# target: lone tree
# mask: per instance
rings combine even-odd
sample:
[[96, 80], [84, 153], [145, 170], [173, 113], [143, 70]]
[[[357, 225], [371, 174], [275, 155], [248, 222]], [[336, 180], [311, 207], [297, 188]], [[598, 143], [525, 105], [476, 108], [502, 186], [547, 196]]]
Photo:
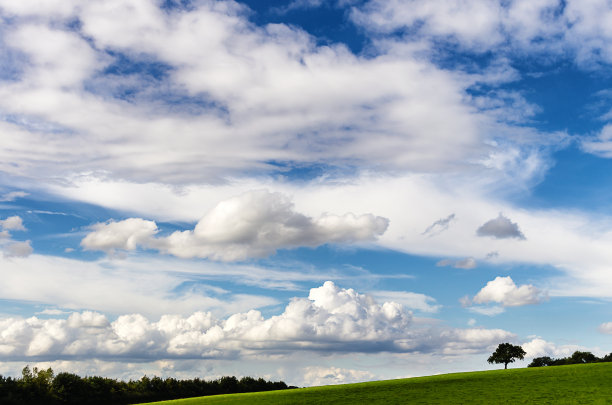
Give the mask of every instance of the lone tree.
[[494, 353], [487, 359], [488, 363], [496, 363], [498, 364], [503, 363], [506, 370], [508, 364], [513, 362], [517, 359], [524, 359], [526, 352], [519, 346], [513, 345], [509, 343], [500, 343]]

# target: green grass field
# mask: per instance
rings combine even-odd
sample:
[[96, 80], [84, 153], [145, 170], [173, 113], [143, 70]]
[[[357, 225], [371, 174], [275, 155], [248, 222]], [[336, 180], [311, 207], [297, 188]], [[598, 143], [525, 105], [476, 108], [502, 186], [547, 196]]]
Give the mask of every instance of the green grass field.
[[267, 404], [365, 404], [370, 405], [385, 404], [612, 404], [612, 363], [559, 366], [459, 373], [434, 376], [342, 385], [315, 387], [291, 390], [256, 393], [223, 395], [159, 402], [154, 404], [182, 405], [241, 404], [248, 405]]

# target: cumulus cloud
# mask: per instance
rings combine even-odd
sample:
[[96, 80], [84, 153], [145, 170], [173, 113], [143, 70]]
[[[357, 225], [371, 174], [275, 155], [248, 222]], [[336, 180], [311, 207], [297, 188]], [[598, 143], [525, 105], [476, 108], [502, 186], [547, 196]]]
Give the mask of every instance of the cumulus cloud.
[[23, 224], [22, 218], [18, 216], [12, 216], [0, 221], [0, 229], [6, 230], [8, 231], [10, 230], [25, 231], [26, 229]]
[[[512, 212], [515, 208], [509, 205], [500, 206], [500, 200], [481, 195], [482, 189], [475, 188], [471, 178], [461, 178], [458, 187], [462, 192], [441, 187], [436, 178], [413, 175], [387, 176], [362, 174], [351, 182], [322, 183], [318, 181], [295, 184], [266, 181], [243, 180], [234, 184], [219, 187], [210, 185], [194, 186], [179, 193], [169, 187], [157, 184], [140, 184], [85, 178], [69, 187], [54, 187], [51, 191], [70, 199], [99, 204], [112, 209], [127, 211], [138, 207], [138, 213], [144, 218], [168, 221], [196, 222], [202, 215], [202, 209], [211, 210], [216, 202], [250, 189], [266, 188], [294, 197], [298, 211], [315, 218], [322, 212], [340, 213], [345, 212], [365, 213], [370, 212], [390, 219], [389, 229], [375, 242], [378, 246], [410, 254], [459, 259], [469, 257], [501, 263], [518, 261], [557, 268], [564, 276], [555, 279], [550, 288], [551, 294], [569, 296], [609, 297], [612, 283], [605, 270], [612, 260], [612, 235], [608, 228], [609, 221], [582, 212], [553, 209], [525, 210], [521, 212], [520, 223], [529, 239], [518, 244], [516, 239], [496, 239], [492, 237], [479, 237], [475, 231], [483, 224], [483, 212]], [[441, 212], [450, 206], [454, 207], [457, 217], [462, 219], [435, 238], [425, 238], [421, 234]], [[410, 212], [427, 214], [406, 215]]]
[[608, 322], [600, 325], [598, 329], [601, 333], [608, 334], [612, 334], [612, 322]]
[[3, 247], [3, 253], [5, 257], [22, 257], [20, 258], [27, 257], [33, 253], [33, 249], [31, 245], [31, 241], [29, 240], [19, 242], [12, 242], [8, 244]]
[[546, 54], [559, 57], [570, 55], [581, 65], [592, 66], [600, 61], [612, 62], [612, 50], [609, 44], [612, 34], [607, 28], [612, 12], [606, 0], [599, 0], [587, 2], [576, 0], [569, 1], [553, 0], [516, 0], [508, 2], [502, 0], [466, 3], [459, 0], [370, 0], [361, 7], [353, 9], [352, 20], [371, 31], [386, 34], [408, 29], [414, 32], [413, 36], [421, 39], [450, 42], [470, 51], [481, 52], [493, 51], [509, 54], [516, 52], [532, 54]]
[[293, 298], [281, 315], [266, 318], [257, 310], [234, 314], [223, 320], [215, 319], [211, 313], [197, 312], [187, 317], [176, 315], [164, 315], [155, 323], [138, 314], [123, 315], [112, 321], [102, 314], [89, 311], [70, 314], [67, 319], [11, 318], [0, 319], [0, 357], [14, 359], [47, 359], [112, 358], [147, 359], [182, 358], [188, 359], [209, 358], [231, 358], [261, 353], [278, 354], [300, 351], [313, 352], [439, 352], [451, 355], [482, 352], [501, 339], [510, 339], [514, 335], [504, 330], [466, 329], [427, 330], [418, 332], [411, 330], [412, 316], [399, 304], [392, 302], [378, 303], [372, 298], [349, 289], [343, 289], [328, 281], [319, 287], [311, 289], [308, 298]]
[[311, 290], [308, 299], [293, 299], [282, 314], [265, 320], [259, 310], [235, 314], [224, 320], [214, 319], [210, 313], [196, 313], [186, 318], [166, 314], [157, 322], [150, 322], [140, 314], [124, 315], [111, 322], [103, 315], [91, 312], [73, 313], [66, 320], [58, 319], [42, 320], [37, 318], [21, 319], [10, 318], [2, 320], [0, 351], [4, 356], [44, 356], [69, 357], [89, 354], [98, 357], [114, 356], [147, 357], [183, 357], [192, 358], [233, 356], [240, 352], [256, 351], [319, 350], [377, 351], [393, 347], [393, 340], [402, 334], [410, 324], [411, 316], [397, 304], [390, 302], [379, 305], [371, 298], [349, 289], [341, 289], [329, 281], [322, 286]]
[[116, 249], [127, 250], [134, 250], [139, 246], [147, 245], [158, 231], [157, 226], [154, 221], [149, 221], [137, 218], [130, 218], [120, 221], [109, 221], [105, 223], [99, 223], [91, 226], [92, 231], [81, 241], [81, 246], [89, 250], [101, 250], [111, 252]]
[[328, 214], [324, 214], [317, 218], [311, 218], [296, 212], [290, 199], [282, 194], [262, 190], [248, 192], [221, 202], [208, 213], [198, 222], [193, 230], [177, 231], [166, 237], [154, 237], [158, 230], [155, 222], [134, 218], [121, 221], [93, 225], [94, 230], [82, 240], [81, 245], [87, 249], [108, 250], [117, 249], [134, 250], [138, 246], [153, 248], [183, 258], [199, 257], [225, 261], [243, 260], [252, 257], [263, 257], [274, 253], [277, 249], [304, 246], [313, 247], [328, 243], [350, 243], [372, 241], [385, 232], [389, 222], [386, 218], [378, 217], [371, 214], [356, 215], [349, 213], [340, 216]]
[[513, 281], [510, 276], [505, 277], [497, 277], [493, 280], [488, 282], [472, 299], [472, 303], [479, 304], [497, 303], [505, 307], [510, 307], [534, 304], [541, 302], [545, 295], [541, 290], [530, 284], [518, 286]]
[[[435, 172], [464, 168], [464, 162], [479, 162], [497, 148], [491, 134], [511, 133], [498, 128], [497, 116], [466, 101], [465, 90], [483, 79], [480, 75], [459, 74], [440, 68], [411, 51], [382, 50], [371, 58], [354, 55], [344, 44], [317, 45], [317, 39], [297, 27], [279, 23], [262, 26], [251, 24], [247, 7], [236, 2], [199, 2], [187, 10], [162, 10], [154, 0], [142, 1], [132, 7], [119, 0], [109, 0], [103, 5], [99, 2], [65, 2], [55, 11], [26, 0], [19, 6], [3, 0], [0, 12], [15, 21], [6, 31], [6, 48], [24, 55], [17, 78], [0, 86], [0, 107], [18, 119], [0, 124], [3, 135], [0, 168], [8, 173], [33, 178], [80, 173], [98, 173], [141, 183], [149, 181], [185, 185], [242, 175], [245, 170], [276, 170], [268, 162], [310, 163]], [[463, 19], [449, 18], [450, 22], [471, 28], [489, 24], [487, 12], [478, 25], [459, 23]], [[145, 67], [120, 75], [114, 67], [120, 64]], [[487, 6], [473, 4], [464, 14], [482, 15]], [[81, 23], [79, 32], [62, 27], [77, 19]], [[148, 67], [162, 67], [162, 74], [149, 74]], [[479, 32], [469, 34], [470, 38], [492, 38]], [[135, 149], [140, 159], [133, 158]]]
[[567, 357], [577, 350], [583, 351], [587, 349], [583, 346], [575, 345], [558, 345], [538, 337], [537, 337], [521, 345], [524, 350], [525, 350], [527, 358], [542, 357], [542, 356], [557, 357]]
[[520, 230], [517, 224], [512, 221], [501, 213], [499, 213], [498, 217], [490, 220], [485, 223], [477, 229], [477, 235], [482, 237], [487, 236], [500, 239], [514, 238], [524, 240], [526, 239], [524, 235]]
[[459, 1], [445, 1], [401, 0], [385, 1], [376, 0], [367, 2], [361, 10], [353, 10], [353, 20], [371, 30], [388, 33], [404, 27], [411, 27], [415, 25], [420, 28], [421, 32], [427, 35], [443, 37], [453, 37], [460, 43], [470, 47], [483, 46], [490, 47], [497, 44], [503, 40], [499, 28], [499, 17], [501, 6], [497, 1], [491, 2], [475, 2], [463, 3]]
[[448, 217], [439, 219], [429, 226], [427, 228], [422, 234], [428, 236], [434, 236], [448, 229], [451, 221], [455, 219], [455, 213], [448, 215]]
[[28, 257], [33, 251], [30, 240], [24, 241], [16, 241], [12, 240], [10, 231], [25, 231], [26, 229], [20, 216], [12, 216], [0, 221], [0, 246], [2, 249], [4, 257]]

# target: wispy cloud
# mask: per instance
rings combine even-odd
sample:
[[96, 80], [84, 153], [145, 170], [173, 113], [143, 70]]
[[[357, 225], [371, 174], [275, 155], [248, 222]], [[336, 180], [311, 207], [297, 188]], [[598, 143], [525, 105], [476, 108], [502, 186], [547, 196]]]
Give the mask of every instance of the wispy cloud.
[[21, 191], [13, 191], [0, 196], [0, 202], [11, 202], [16, 200], [16, 199], [25, 197], [29, 195], [29, 193]]
[[438, 234], [448, 229], [450, 224], [455, 218], [455, 213], [448, 215], [448, 217], [440, 219], [436, 221], [427, 228], [422, 234], [430, 237]]
[[440, 267], [451, 266], [455, 268], [466, 269], [472, 269], [477, 267], [477, 261], [473, 258], [470, 257], [468, 258], [458, 260], [444, 259], [437, 262], [436, 265]]
[[436, 303], [436, 300], [432, 297], [423, 294], [405, 291], [399, 291], [377, 290], [369, 293], [380, 302], [391, 301], [399, 303], [403, 305], [408, 309], [420, 311], [428, 313], [435, 313], [439, 311], [442, 306]]

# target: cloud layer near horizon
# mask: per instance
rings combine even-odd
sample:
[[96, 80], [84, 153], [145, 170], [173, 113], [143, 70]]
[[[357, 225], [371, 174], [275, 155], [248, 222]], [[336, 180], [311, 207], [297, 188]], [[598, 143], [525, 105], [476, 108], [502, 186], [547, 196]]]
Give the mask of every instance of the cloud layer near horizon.
[[88, 311], [70, 314], [67, 319], [13, 318], [0, 319], [0, 357], [8, 360], [97, 358], [164, 359], [233, 358], [264, 353], [282, 354], [297, 351], [332, 352], [423, 352], [440, 350], [449, 355], [484, 351], [501, 339], [511, 339], [515, 336], [509, 332], [497, 329], [462, 329], [420, 330], [412, 327], [412, 314], [395, 302], [377, 303], [369, 296], [358, 293], [351, 289], [343, 289], [328, 281], [320, 287], [311, 289], [308, 298], [293, 298], [282, 314], [265, 319], [259, 311], [233, 314], [224, 320], [215, 319], [211, 313], [197, 312], [190, 316], [164, 315], [155, 323], [138, 314], [123, 315], [111, 322], [102, 314]]

